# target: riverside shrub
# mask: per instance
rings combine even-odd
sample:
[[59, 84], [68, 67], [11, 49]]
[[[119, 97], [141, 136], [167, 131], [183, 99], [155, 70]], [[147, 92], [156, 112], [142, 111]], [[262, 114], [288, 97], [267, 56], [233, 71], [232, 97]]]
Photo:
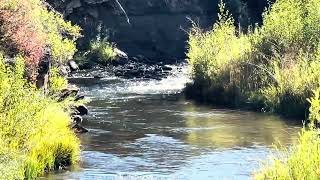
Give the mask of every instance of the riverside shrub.
[[91, 42], [90, 45], [89, 56], [93, 57], [91, 58], [96, 58], [99, 62], [105, 64], [110, 62], [116, 59], [116, 55], [117, 55], [114, 51], [114, 46], [110, 43], [107, 40], [98, 38], [98, 39]]
[[[67, 83], [65, 79], [58, 75], [57, 70], [53, 69], [50, 80], [49, 96], [42, 90], [36, 89], [33, 82], [37, 74], [39, 62], [43, 59], [45, 48], [50, 48], [53, 66], [64, 62], [72, 57], [76, 50], [75, 45], [75, 40], [80, 36], [79, 31], [79, 27], [73, 25], [69, 22], [65, 22], [60, 14], [49, 8], [44, 1], [38, 0], [0, 0], [0, 175], [0, 179], [33, 179], [51, 170], [65, 167], [73, 164], [78, 160], [79, 152], [79, 142], [73, 131], [70, 128], [71, 119], [68, 111], [69, 107], [72, 103], [67, 100], [63, 102], [56, 103], [55, 96], [62, 88], [66, 87]], [[12, 60], [11, 66], [4, 61], [9, 59]], [[29, 79], [25, 79], [26, 74]]]
[[61, 15], [53, 11], [47, 9], [44, 2], [40, 0], [0, 0], [0, 50], [4, 51], [8, 55], [12, 57], [17, 54], [23, 55], [26, 62], [28, 75], [34, 80], [37, 73], [37, 68], [40, 61], [44, 55], [44, 48], [49, 46], [52, 52], [52, 57], [54, 62], [61, 63], [72, 58], [72, 57], [76, 50], [75, 41], [80, 35], [80, 29], [78, 26], [74, 26], [69, 22], [64, 21]]
[[263, 15], [263, 26], [249, 29], [248, 33], [244, 34], [237, 32], [232, 19], [222, 3], [218, 20], [210, 31], [203, 32], [196, 26], [189, 32], [189, 49], [187, 55], [192, 69], [194, 82], [186, 88], [186, 93], [202, 101], [216, 104], [238, 106], [247, 106], [264, 111], [278, 112], [289, 116], [304, 117], [308, 108], [308, 104], [306, 100], [312, 93], [311, 89], [316, 89], [320, 84], [319, 46], [320, 38], [320, 20], [319, 16], [320, 12], [320, 3], [316, 0], [277, 0]]
[[16, 57], [16, 63], [14, 67], [9, 67], [4, 64], [4, 59], [0, 55], [0, 148], [0, 179], [32, 179], [50, 170], [55, 169], [73, 164], [78, 160], [79, 152], [79, 141], [69, 126], [71, 122], [69, 112], [64, 108], [64, 104], [58, 103], [53, 100], [49, 97], [44, 96], [44, 93], [31, 85], [23, 78], [24, 70], [24, 60], [20, 57]]

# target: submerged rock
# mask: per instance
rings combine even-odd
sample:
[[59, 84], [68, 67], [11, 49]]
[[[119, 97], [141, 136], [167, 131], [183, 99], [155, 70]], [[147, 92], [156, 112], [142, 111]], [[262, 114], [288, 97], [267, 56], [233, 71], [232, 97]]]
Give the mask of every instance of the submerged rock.
[[128, 59], [128, 63], [127, 63], [123, 65], [116, 65], [112, 68], [116, 76], [125, 78], [130, 79], [136, 78], [161, 79], [166, 77], [170, 74], [173, 69], [172, 67], [168, 65], [164, 65], [163, 61], [161, 64], [152, 62], [152, 61], [142, 56], [138, 56], [136, 57], [131, 57]]
[[163, 65], [165, 66], [162, 66], [162, 70], [165, 71], [171, 71], [172, 69], [173, 68], [167, 65]]

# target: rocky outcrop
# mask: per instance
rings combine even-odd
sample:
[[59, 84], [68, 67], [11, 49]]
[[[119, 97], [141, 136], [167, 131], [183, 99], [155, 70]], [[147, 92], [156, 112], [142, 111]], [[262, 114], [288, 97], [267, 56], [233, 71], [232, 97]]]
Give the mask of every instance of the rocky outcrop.
[[188, 18], [192, 19], [199, 23], [202, 27], [209, 27], [213, 22], [214, 17], [216, 16], [218, 0], [119, 0], [122, 6], [125, 10], [130, 20], [130, 25], [127, 21], [126, 17], [121, 9], [118, 5], [115, 0], [72, 0], [58, 1], [50, 0], [52, 4], [63, 12], [68, 19], [78, 24], [83, 28], [84, 38], [79, 43], [80, 49], [85, 48], [90, 40], [94, 38], [100, 33], [104, 36], [109, 37], [109, 40], [116, 43], [119, 48], [125, 52], [131, 57], [141, 55], [153, 60], [174, 59], [182, 58], [185, 56], [187, 35], [185, 31], [189, 29], [191, 24]]
[[[210, 28], [217, 17], [219, 0], [65, 0], [61, 1], [51, 0], [46, 0], [65, 15], [66, 18], [80, 25], [83, 29], [84, 38], [79, 41], [79, 47], [84, 49], [88, 46], [88, 42], [100, 34], [104, 37], [109, 37], [109, 40], [116, 43], [119, 48], [125, 52], [131, 57], [141, 55], [153, 60], [176, 59], [184, 58], [186, 50], [187, 32], [191, 26], [190, 18], [203, 28]], [[224, 0], [228, 8], [234, 16], [236, 21], [241, 21], [244, 26], [261, 21], [261, 13], [267, 4], [268, 0]], [[126, 15], [123, 13], [123, 8], [130, 19], [130, 23], [128, 23]]]

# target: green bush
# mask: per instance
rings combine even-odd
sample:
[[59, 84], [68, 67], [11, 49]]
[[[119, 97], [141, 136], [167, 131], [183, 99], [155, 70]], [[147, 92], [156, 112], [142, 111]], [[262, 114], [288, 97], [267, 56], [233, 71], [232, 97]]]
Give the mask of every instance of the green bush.
[[66, 22], [61, 15], [47, 7], [44, 1], [38, 0], [0, 0], [0, 50], [5, 53], [5, 55], [13, 57], [18, 54], [24, 56], [26, 67], [27, 67], [26, 72], [31, 80], [35, 80], [37, 73], [38, 64], [41, 61], [45, 54], [45, 47], [49, 47], [51, 50], [53, 64], [63, 63], [71, 59], [76, 51], [75, 40], [80, 37], [80, 28], [71, 24], [70, 22]]
[[52, 68], [50, 71], [50, 75], [49, 80], [50, 78], [49, 85], [50, 94], [58, 94], [62, 90], [67, 88], [68, 84], [68, 82], [65, 77], [64, 77], [59, 74], [59, 69], [57, 68]]
[[17, 64], [13, 67], [4, 64], [4, 59], [0, 56], [0, 149], [0, 167], [2, 176], [1, 179], [32, 179], [42, 174], [47, 171], [57, 168], [71, 165], [78, 160], [79, 152], [79, 141], [75, 135], [69, 127], [71, 120], [68, 112], [63, 104], [55, 102], [51, 97], [46, 97], [42, 91], [38, 90], [32, 85], [28, 83], [23, 77], [24, 73], [24, 63], [22, 58], [15, 58]]
[[91, 56], [91, 58], [95, 58], [94, 60], [104, 64], [108, 63], [116, 59], [117, 54], [114, 51], [114, 47], [112, 44], [105, 40], [98, 39], [93, 41], [90, 44], [89, 56]]

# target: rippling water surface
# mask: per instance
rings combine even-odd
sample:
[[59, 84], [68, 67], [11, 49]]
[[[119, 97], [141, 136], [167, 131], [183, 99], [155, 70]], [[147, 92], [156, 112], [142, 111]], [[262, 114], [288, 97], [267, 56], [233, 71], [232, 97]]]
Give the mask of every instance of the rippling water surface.
[[185, 83], [189, 81], [185, 66], [174, 66], [175, 71], [171, 76], [160, 81], [143, 79], [127, 80], [109, 76], [107, 78], [97, 79], [81, 74], [70, 81], [79, 84], [83, 93], [92, 100], [89, 104], [90, 114], [85, 119], [84, 126], [90, 130], [88, 134], [81, 135], [82, 148], [81, 161], [80, 165], [74, 169], [49, 175], [48, 179], [191, 179], [199, 180], [212, 179], [251, 179], [253, 171], [258, 168], [262, 161], [266, 159], [272, 150], [273, 143], [280, 142], [284, 145], [289, 145], [293, 142], [300, 127], [276, 116], [265, 115], [256, 113], [222, 109], [218, 109], [197, 105], [184, 99], [181, 93]]

